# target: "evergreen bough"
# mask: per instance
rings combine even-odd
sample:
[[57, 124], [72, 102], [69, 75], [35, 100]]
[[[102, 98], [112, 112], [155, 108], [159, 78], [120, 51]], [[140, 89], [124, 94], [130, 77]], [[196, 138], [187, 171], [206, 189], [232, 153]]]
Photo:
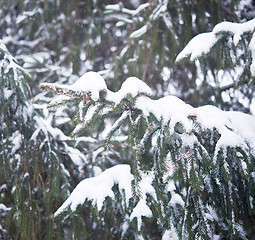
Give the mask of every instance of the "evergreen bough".
[[[108, 211], [117, 214], [122, 221], [118, 225], [118, 230], [111, 232], [112, 236], [130, 237], [131, 228], [136, 229], [137, 234], [146, 238], [153, 238], [152, 232], [145, 230], [152, 225], [168, 239], [212, 239], [216, 237], [223, 239], [252, 239], [255, 233], [255, 211], [254, 207], [255, 199], [255, 143], [254, 138], [255, 124], [254, 117], [240, 112], [224, 111], [212, 106], [206, 106], [195, 108], [185, 103], [175, 96], [167, 96], [157, 100], [153, 99], [151, 89], [143, 82], [135, 77], [129, 78], [123, 83], [119, 91], [114, 93], [109, 90], [103, 78], [95, 72], [90, 72], [83, 75], [75, 84], [68, 86], [46, 83], [39, 85], [42, 90], [50, 90], [58, 94], [65, 95], [63, 99], [50, 103], [50, 107], [64, 104], [69, 101], [77, 101], [78, 108], [76, 116], [76, 126], [73, 132], [73, 136], [88, 130], [93, 134], [96, 131], [107, 132], [103, 146], [105, 150], [114, 149], [116, 144], [115, 136], [123, 136], [126, 144], [131, 148], [132, 160], [128, 165], [117, 165], [92, 178], [85, 179], [76, 187], [70, 196], [56, 212], [54, 216], [65, 215], [64, 211], [71, 207], [71, 211], [67, 214], [72, 218], [72, 212], [76, 212], [79, 205], [90, 201], [95, 208], [97, 218], [102, 219], [102, 224], [109, 222], [104, 218]], [[111, 121], [111, 128], [100, 129], [101, 124]], [[150, 218], [154, 219], [153, 223], [147, 224]], [[202, 56], [204, 49], [199, 54], [196, 50], [197, 56]], [[93, 192], [94, 187], [98, 190]]]

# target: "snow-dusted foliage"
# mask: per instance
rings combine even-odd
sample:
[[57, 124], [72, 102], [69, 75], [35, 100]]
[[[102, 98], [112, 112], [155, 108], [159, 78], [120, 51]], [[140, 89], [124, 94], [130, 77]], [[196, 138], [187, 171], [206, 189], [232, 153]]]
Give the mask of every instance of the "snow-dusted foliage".
[[[93, 178], [86, 179], [79, 183], [70, 196], [58, 210], [55, 214], [56, 217], [70, 206], [72, 211], [76, 210], [77, 206], [87, 201], [92, 201], [92, 205], [96, 205], [99, 212], [101, 212], [107, 197], [115, 199], [113, 189], [114, 185], [118, 185], [118, 190], [121, 194], [121, 205], [128, 206], [131, 211], [128, 218], [131, 223], [136, 216], [139, 232], [144, 226], [141, 216], [153, 218], [160, 216], [157, 221], [169, 231], [165, 235], [210, 238], [217, 237], [218, 230], [228, 232], [231, 236], [236, 234], [244, 240], [247, 233], [244, 223], [245, 219], [239, 216], [240, 212], [246, 212], [246, 217], [251, 220], [254, 203], [254, 192], [249, 190], [254, 187], [254, 175], [255, 127], [255, 117], [243, 113], [231, 111], [223, 111], [213, 106], [204, 106], [195, 108], [174, 96], [167, 96], [156, 100], [152, 99], [152, 92], [148, 85], [137, 78], [132, 77], [124, 81], [119, 91], [115, 92], [108, 90], [107, 85], [102, 77], [94, 72], [87, 72], [77, 82], [70, 86], [48, 83], [41, 84], [39, 88], [53, 91], [65, 97], [55, 102], [50, 102], [49, 107], [60, 106], [69, 102], [76, 102], [78, 107], [77, 120], [73, 135], [77, 135], [81, 131], [93, 126], [93, 122], [102, 121], [111, 116], [118, 116], [112, 124], [105, 138], [104, 149], [111, 148], [111, 140], [118, 135], [127, 134], [127, 141], [133, 149], [133, 160], [131, 171], [128, 165], [118, 165]], [[236, 201], [246, 195], [246, 201]], [[134, 204], [129, 205], [131, 199], [136, 200]], [[211, 195], [218, 195], [218, 198], [210, 198]], [[126, 125], [129, 131], [124, 133]], [[222, 212], [227, 210], [227, 216]], [[197, 211], [191, 211], [193, 207]]]
[[[98, 207], [97, 208], [99, 212], [102, 209], [104, 200], [108, 197], [114, 199], [114, 192], [111, 190], [116, 183], [118, 185], [120, 193], [124, 194], [123, 195], [123, 205], [128, 205], [129, 200], [133, 197], [131, 187], [131, 183], [133, 179], [133, 176], [130, 172], [130, 165], [117, 165], [113, 167], [106, 170], [98, 176], [91, 178], [85, 179], [79, 183], [73, 191], [70, 196], [56, 212], [54, 215], [55, 217], [60, 214], [70, 206], [71, 210], [75, 211], [78, 205], [83, 203], [87, 200], [91, 200], [93, 205]], [[137, 217], [139, 231], [141, 227], [141, 217], [151, 217], [153, 216], [152, 212], [146, 203], [146, 194], [149, 194], [155, 198], [156, 196], [154, 188], [152, 186], [152, 179], [150, 175], [146, 175], [140, 182], [140, 190], [141, 198], [133, 210], [130, 216], [130, 221]]]
[[[72, 144], [73, 140], [65, 135], [60, 129], [52, 126], [52, 116], [47, 115], [46, 110], [42, 111], [33, 105], [29, 83], [32, 78], [25, 69], [20, 66], [17, 61], [10, 53], [4, 43], [0, 39], [0, 82], [1, 86], [0, 91], [0, 165], [0, 193], [0, 213], [1, 217], [0, 224], [1, 233], [0, 238], [5, 239], [9, 237], [17, 236], [20, 232], [25, 231], [23, 238], [29, 239], [38, 234], [38, 230], [31, 227], [32, 223], [42, 228], [50, 214], [49, 210], [57, 197], [56, 193], [60, 191], [63, 195], [68, 193], [70, 176], [74, 171], [78, 176], [81, 172], [87, 158], [79, 149]], [[64, 163], [69, 158], [73, 169], [68, 169]], [[51, 235], [53, 231], [45, 227], [45, 234]], [[11, 225], [15, 228], [10, 235], [7, 231]], [[89, 139], [80, 139], [81, 141], [85, 142]], [[61, 150], [65, 148], [65, 155]], [[38, 218], [43, 213], [45, 216]]]
[[[151, 239], [226, 239], [252, 239], [254, 235], [254, 118], [243, 113], [223, 110], [236, 110], [246, 112], [255, 112], [254, 83], [254, 35], [252, 31], [255, 17], [253, 0], [221, 1], [179, 1], [163, 0], [153, 1], [131, 0], [109, 1], [89, 0], [70, 1], [62, 0], [21, 0], [17, 1], [0, 1], [0, 77], [0, 239]], [[175, 64], [176, 55], [197, 33], [202, 33], [193, 39], [183, 51], [194, 63]], [[39, 92], [38, 85], [43, 82], [48, 82], [41, 87], [55, 92]], [[50, 102], [49, 109], [44, 108]]]
[[176, 58], [176, 62], [179, 62], [185, 58], [189, 57], [192, 62], [199, 57], [203, 56], [204, 54], [208, 54], [214, 45], [220, 40], [227, 35], [231, 37], [233, 45], [237, 47], [243, 36], [248, 33], [253, 34], [248, 43], [248, 47], [252, 58], [250, 66], [251, 75], [255, 78], [255, 53], [254, 42], [255, 18], [251, 20], [243, 23], [222, 22], [216, 25], [211, 32], [206, 33], [202, 33], [192, 38], [185, 48], [180, 52]]

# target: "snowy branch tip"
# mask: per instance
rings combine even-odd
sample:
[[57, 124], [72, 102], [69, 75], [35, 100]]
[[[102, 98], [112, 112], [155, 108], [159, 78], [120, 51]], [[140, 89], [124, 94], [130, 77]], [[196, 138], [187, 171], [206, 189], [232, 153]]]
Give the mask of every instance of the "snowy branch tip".
[[150, 88], [147, 84], [135, 77], [130, 77], [125, 80], [122, 85], [119, 91], [113, 92], [107, 89], [107, 86], [105, 81], [101, 75], [95, 72], [87, 72], [80, 77], [76, 82], [69, 86], [52, 83], [43, 83], [39, 85], [40, 89], [45, 90], [53, 91], [59, 94], [65, 95], [71, 97], [77, 97], [82, 99], [83, 95], [89, 96], [91, 100], [98, 101], [100, 97], [100, 92], [105, 90], [106, 94], [106, 100], [113, 102], [117, 104], [124, 98], [129, 94], [134, 97], [140, 93], [147, 95], [152, 95], [152, 92]]
[[192, 62], [198, 58], [209, 53], [214, 45], [222, 38], [223, 34], [229, 34], [234, 37], [232, 40], [234, 45], [237, 46], [240, 40], [242, 35], [247, 32], [253, 33], [253, 36], [250, 41], [249, 46], [249, 50], [251, 51], [252, 59], [251, 67], [250, 68], [252, 76], [255, 76], [255, 54], [254, 41], [255, 37], [254, 36], [255, 22], [255, 18], [245, 23], [243, 23], [221, 22], [214, 27], [212, 32], [202, 33], [198, 35], [191, 39], [184, 49], [180, 52], [176, 58], [175, 62], [177, 63], [189, 57]]
[[[122, 85], [119, 91], [115, 92], [108, 90], [105, 81], [100, 74], [93, 72], [86, 73], [72, 85], [68, 86], [49, 83], [41, 84], [41, 88], [51, 90], [66, 95], [80, 98], [82, 103], [89, 100], [98, 101], [100, 91], [106, 91], [106, 95], [104, 101], [112, 102], [114, 104], [106, 105], [113, 109], [108, 111], [114, 111], [116, 105], [120, 103], [123, 98], [130, 94], [135, 100], [133, 107], [141, 111], [142, 115], [146, 118], [153, 114], [158, 121], [165, 126], [169, 124], [170, 134], [176, 131], [176, 126], [181, 124], [184, 132], [191, 134], [195, 127], [194, 121], [205, 129], [212, 129], [216, 128], [219, 132], [221, 136], [218, 147], [233, 146], [240, 146], [245, 148], [250, 147], [255, 151], [255, 140], [250, 133], [255, 131], [255, 124], [254, 117], [243, 113], [223, 111], [213, 106], [206, 106], [195, 108], [188, 104], [187, 104], [175, 96], [166, 96], [156, 100], [151, 99], [152, 92], [150, 88], [147, 84], [135, 77], [129, 77]], [[81, 116], [81, 124], [76, 125], [75, 134], [87, 122], [98, 112], [96, 110], [101, 104], [96, 104], [89, 107], [85, 117]], [[241, 121], [245, 127], [240, 126]], [[123, 122], [120, 118], [118, 122]], [[228, 140], [230, 137], [231, 141]]]
[[[118, 187], [121, 194], [125, 191], [125, 198], [127, 202], [132, 196], [131, 182], [133, 179], [130, 166], [125, 164], [121, 164], [110, 168], [106, 170], [98, 176], [90, 178], [85, 179], [79, 183], [68, 198], [56, 212], [55, 211], [54, 218], [69, 208], [70, 207], [71, 211], [75, 211], [79, 204], [83, 204], [87, 200], [92, 201], [92, 205], [97, 206], [98, 212], [102, 209], [104, 200], [108, 197], [114, 199], [114, 194], [111, 188], [116, 184], [118, 184]], [[131, 220], [136, 217], [139, 219], [142, 216], [151, 217], [152, 213], [146, 204], [146, 194], [150, 194], [155, 199], [156, 195], [154, 188], [152, 186], [152, 177], [148, 175], [143, 178], [140, 184], [141, 188], [141, 198], [137, 205], [130, 216]]]

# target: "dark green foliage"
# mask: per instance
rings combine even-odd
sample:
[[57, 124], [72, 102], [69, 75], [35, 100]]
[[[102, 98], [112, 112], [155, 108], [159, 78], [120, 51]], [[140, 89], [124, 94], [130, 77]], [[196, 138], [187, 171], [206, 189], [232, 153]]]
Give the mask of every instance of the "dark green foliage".
[[[255, 172], [252, 151], [242, 147], [220, 145], [220, 141], [224, 136], [224, 131], [219, 132], [217, 128], [209, 128], [200, 123], [195, 115], [186, 115], [187, 121], [193, 124], [192, 130], [187, 133], [185, 117], [171, 126], [171, 122], [175, 116], [166, 123], [163, 118], [160, 122], [152, 111], [150, 115], [144, 115], [136, 104], [139, 98], [151, 100], [149, 96], [139, 94], [134, 96], [130, 95], [125, 95], [117, 106], [104, 104], [103, 100], [98, 100], [97, 105], [102, 106], [100, 110], [107, 109], [107, 117], [111, 117], [112, 114], [121, 113], [120, 117], [115, 119], [112, 127], [108, 132], [105, 142], [105, 147], [110, 150], [116, 142], [112, 141], [117, 131], [121, 134], [121, 129], [128, 128], [127, 143], [132, 149], [132, 173], [134, 177], [132, 181], [133, 198], [137, 203], [131, 207], [131, 213], [142, 196], [141, 184], [146, 174], [153, 174], [153, 186], [156, 196], [151, 197], [147, 203], [157, 220], [159, 229], [169, 229], [174, 228], [179, 237], [210, 239], [217, 235], [222, 238], [245, 239], [250, 235], [255, 234], [246, 226], [246, 221], [253, 225], [254, 212], [253, 205], [254, 199], [250, 189], [254, 189], [254, 180], [251, 174]], [[137, 233], [146, 236], [143, 230], [147, 225], [145, 219], [142, 226], [137, 228]], [[93, 121], [99, 121], [102, 117], [97, 111], [93, 116]], [[105, 219], [108, 214], [102, 210], [98, 214]], [[86, 104], [95, 104], [91, 98]], [[228, 131], [234, 131], [227, 126], [222, 125]], [[96, 130], [95, 124], [94, 128], [90, 129], [91, 133]], [[79, 107], [77, 116], [83, 110]], [[169, 184], [173, 185], [171, 190], [168, 190]], [[108, 199], [103, 206], [107, 207]], [[192, 139], [193, 143], [186, 144]], [[121, 204], [116, 210], [122, 208]]]
[[[39, 93], [38, 84], [44, 82], [56, 82], [62, 84], [71, 84], [81, 75], [89, 70], [100, 71], [106, 80], [109, 89], [117, 91], [126, 77], [137, 76], [151, 86], [156, 98], [172, 93], [194, 106], [211, 104], [225, 110], [237, 110], [250, 113], [250, 104], [254, 96], [254, 80], [249, 69], [251, 58], [248, 48], [251, 33], [244, 34], [237, 47], [233, 46], [230, 35], [225, 34], [207, 56], [200, 57], [196, 63], [175, 64], [174, 59], [192, 37], [202, 32], [212, 31], [213, 27], [221, 21], [244, 22], [255, 16], [253, 2], [249, 0], [240, 7], [240, 1], [151, 1], [146, 6], [146, 1], [113, 1], [81, 0], [75, 1], [49, 0], [43, 1], [1, 0], [0, 5], [0, 34], [11, 55], [0, 41], [0, 201], [8, 210], [0, 210], [0, 239], [136, 239], [139, 234], [146, 239], [159, 239], [166, 231], [174, 228], [180, 239], [210, 239], [217, 234], [222, 239], [253, 239], [255, 232], [255, 215], [254, 152], [250, 149], [230, 146], [225, 149], [216, 149], [221, 135], [217, 129], [203, 128], [194, 115], [188, 118], [193, 123], [192, 132], [187, 132], [183, 123], [179, 121], [174, 127], [174, 131], [170, 133], [169, 128], [171, 121], [166, 124], [151, 113], [146, 117], [135, 106], [138, 96], [127, 95], [116, 107], [107, 99], [106, 92], [101, 92], [99, 101], [92, 100], [90, 95], [65, 89], [66, 99], [54, 99], [52, 93]], [[74, 212], [70, 211], [54, 219], [53, 214], [70, 194], [75, 185], [84, 178], [96, 176], [96, 169], [103, 170], [120, 163], [131, 164], [133, 176], [133, 198], [127, 204], [115, 184], [114, 188], [115, 200], [107, 198], [100, 213], [88, 200]], [[146, 201], [153, 218], [142, 217], [142, 227], [138, 229], [136, 217], [132, 221], [128, 219], [141, 197], [141, 180], [152, 171], [156, 198], [147, 193]], [[235, 79], [229, 84], [223, 85], [224, 76], [218, 75], [221, 68]], [[193, 136], [197, 142], [193, 145], [185, 146], [184, 136]], [[133, 33], [144, 26], [148, 27], [143, 34]], [[171, 203], [178, 194], [183, 202]], [[49, 102], [50, 112], [43, 109], [45, 102]], [[54, 88], [53, 93], [63, 93], [61, 88]], [[75, 130], [68, 122], [72, 117]], [[89, 111], [89, 121], [83, 122]], [[236, 71], [236, 66], [242, 66], [241, 71]], [[105, 130], [110, 126], [108, 134], [104, 136]], [[65, 138], [64, 133], [75, 137]], [[170, 191], [168, 183], [174, 184]], [[75, 115], [76, 105], [79, 109]]]
[[8, 211], [1, 211], [1, 225], [6, 232], [0, 232], [3, 238], [33, 239], [52, 239], [54, 235], [54, 222], [52, 216], [52, 212], [56, 209], [56, 205], [63, 200], [68, 191], [69, 185], [68, 180], [69, 178], [60, 162], [66, 158], [61, 152], [61, 144], [58, 144], [49, 132], [42, 127], [43, 122], [39, 119], [40, 115], [33, 108], [31, 99], [30, 90], [28, 83], [31, 79], [24, 69], [19, 66], [7, 50], [4, 45], [1, 45], [1, 79], [1, 117], [0, 160], [1, 168], [0, 179], [1, 189], [0, 202], [11, 209]]

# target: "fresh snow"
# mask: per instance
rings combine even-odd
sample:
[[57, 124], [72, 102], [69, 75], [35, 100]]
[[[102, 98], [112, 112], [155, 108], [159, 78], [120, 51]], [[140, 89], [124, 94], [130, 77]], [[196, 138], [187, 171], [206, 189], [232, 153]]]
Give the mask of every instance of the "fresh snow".
[[142, 27], [138, 29], [132, 33], [130, 34], [130, 38], [138, 38], [145, 34], [148, 30], [149, 27], [150, 29], [150, 25], [148, 24], [146, 25], [145, 25]]
[[[219, 139], [216, 144], [213, 159], [215, 161], [220, 150], [224, 153], [228, 146], [233, 147], [240, 147], [245, 151], [255, 151], [255, 118], [253, 116], [239, 112], [229, 111], [223, 111], [216, 107], [209, 105], [195, 108], [175, 96], [166, 96], [156, 100], [152, 99], [152, 92], [150, 88], [147, 84], [135, 77], [129, 77], [123, 83], [119, 91], [113, 92], [107, 89], [106, 81], [97, 73], [90, 72], [85, 74], [72, 85], [64, 88], [71, 90], [89, 92], [91, 93], [91, 97], [95, 102], [84, 117], [82, 113], [81, 116], [83, 123], [75, 128], [85, 127], [84, 122], [88, 121], [93, 115], [98, 105], [100, 106], [99, 92], [103, 90], [106, 92], [105, 99], [112, 103], [106, 106], [107, 109], [114, 109], [124, 98], [132, 96], [134, 102], [133, 108], [139, 109], [142, 115], [146, 120], [152, 113], [163, 126], [169, 126], [169, 134], [175, 134], [175, 129], [177, 124], [181, 125], [185, 134], [179, 135], [182, 140], [183, 146], [192, 146], [199, 143], [193, 132], [199, 129], [208, 129], [212, 130], [216, 129], [219, 133]], [[59, 209], [55, 212], [54, 217], [60, 214], [70, 207], [73, 212], [78, 206], [87, 200], [92, 201], [92, 205], [97, 207], [98, 211], [102, 209], [104, 202], [107, 197], [114, 199], [113, 185], [117, 184], [121, 194], [125, 193], [126, 204], [128, 204], [132, 194], [131, 183], [134, 178], [130, 171], [130, 165], [117, 165], [102, 172], [97, 171], [94, 177], [85, 179], [78, 184], [71, 194]], [[147, 203], [147, 194], [151, 195], [157, 201], [155, 190], [152, 185], [153, 181], [153, 171], [149, 174], [142, 173], [141, 180], [139, 183], [140, 198], [130, 215], [129, 220], [137, 218], [138, 228], [140, 230], [142, 222], [142, 217], [153, 217], [152, 211]], [[174, 209], [178, 205], [183, 208], [185, 205], [182, 195], [177, 193], [174, 182], [169, 182], [167, 188], [171, 195], [170, 204]], [[129, 110], [126, 110], [115, 123], [112, 124], [112, 128], [108, 128], [109, 132], [119, 125], [121, 121], [129, 116]], [[55, 129], [49, 129], [55, 137], [65, 137], [58, 134]], [[175, 236], [175, 229], [171, 232], [165, 232], [164, 237], [171, 236]], [[245, 174], [247, 170], [246, 164], [243, 160], [241, 166]], [[204, 217], [211, 220], [213, 217], [209, 210]], [[69, 150], [78, 157], [79, 152], [75, 153]], [[228, 169], [228, 165], [224, 164], [225, 169]], [[83, 110], [83, 105], [81, 105], [79, 110]], [[41, 128], [44, 132], [45, 124]], [[56, 86], [52, 83], [51, 87]], [[74, 156], [75, 162], [78, 161]], [[35, 138], [35, 134], [31, 138]]]
[[250, 68], [251, 73], [254, 78], [255, 76], [255, 33], [253, 33], [252, 38], [250, 41], [249, 46], [250, 52], [251, 50], [252, 62]]
[[132, 194], [131, 187], [132, 176], [130, 172], [130, 165], [118, 165], [113, 167], [106, 170], [102, 173], [95, 177], [91, 178], [85, 179], [78, 184], [69, 197], [63, 204], [55, 213], [54, 216], [56, 216], [66, 210], [66, 208], [70, 206], [72, 211], [76, 209], [79, 204], [83, 204], [87, 200], [92, 200], [92, 204], [97, 206], [98, 210], [100, 211], [103, 205], [105, 198], [108, 197], [115, 198], [112, 190], [113, 185], [118, 183], [120, 191], [125, 190], [126, 197], [127, 199], [131, 198]]
[[10, 208], [5, 206], [4, 204], [0, 203], [0, 211], [8, 211], [12, 209]]
[[223, 111], [213, 106], [207, 105], [208, 106], [197, 107], [197, 119], [200, 124], [205, 128], [211, 129], [215, 128], [220, 132], [221, 136], [217, 144], [218, 148], [225, 148], [227, 145], [232, 147], [239, 146], [245, 148], [250, 147], [255, 152], [255, 138], [254, 134], [255, 130], [255, 118], [252, 116], [244, 113], [231, 111]]
[[218, 24], [213, 28], [212, 32], [202, 33], [198, 35], [191, 39], [184, 49], [178, 54], [175, 61], [178, 62], [190, 56], [190, 61], [193, 61], [203, 55], [209, 53], [211, 49], [217, 42], [222, 36], [222, 33], [230, 33], [233, 37], [233, 42], [236, 47], [240, 41], [242, 35], [247, 32], [253, 33], [253, 36], [250, 41], [249, 45], [249, 49], [251, 53], [252, 58], [252, 62], [250, 68], [252, 76], [255, 76], [255, 39], [254, 35], [255, 23], [255, 17], [253, 19], [244, 23], [234, 23], [225, 21]]
[[185, 58], [190, 56], [190, 60], [193, 61], [197, 58], [204, 54], [205, 54], [209, 53], [211, 49], [217, 41], [218, 39], [216, 35], [212, 32], [208, 32], [206, 33], [202, 33], [196, 36], [192, 39], [190, 41], [182, 51], [180, 52], [176, 58], [176, 62], [178, 62], [184, 59]]
[[[227, 111], [223, 111], [216, 107], [209, 105], [196, 108], [193, 107], [175, 96], [166, 96], [156, 100], [153, 100], [150, 96], [152, 95], [152, 91], [148, 85], [144, 82], [135, 77], [128, 77], [123, 83], [119, 91], [113, 92], [107, 89], [106, 82], [100, 74], [93, 72], [89, 72], [84, 74], [84, 75], [68, 88], [77, 91], [91, 92], [91, 96], [93, 100], [98, 100], [100, 90], [106, 90], [106, 99], [111, 102], [113, 102], [113, 106], [119, 104], [121, 100], [129, 95], [136, 98], [134, 106], [142, 111], [144, 117], [147, 118], [151, 113], [156, 117], [158, 121], [162, 121], [163, 125], [169, 124], [170, 134], [174, 133], [176, 124], [181, 123], [183, 130], [187, 133], [191, 133], [195, 127], [193, 122], [195, 118], [197, 123], [204, 129], [217, 129], [221, 136], [217, 144], [217, 149], [225, 148], [227, 146], [233, 147], [237, 146], [255, 151], [255, 138], [253, 132], [255, 132], [255, 120], [253, 116], [239, 112]], [[88, 110], [85, 121], [91, 120], [90, 119], [97, 108], [97, 103]], [[190, 146], [195, 139], [195, 138], [188, 136], [182, 136], [183, 140]], [[75, 133], [86, 125], [82, 123], [76, 126]], [[127, 114], [124, 112], [122, 118], [126, 118]], [[54, 83], [50, 85], [54, 87]]]
[[178, 240], [179, 238], [174, 227], [173, 228], [173, 225], [171, 230], [166, 230], [163, 235], [162, 238], [162, 240]]
[[188, 132], [192, 130], [192, 123], [188, 118], [188, 116], [191, 116], [195, 114], [195, 110], [194, 109], [191, 105], [187, 104], [180, 99], [175, 96], [168, 96], [161, 98], [157, 100], [153, 100], [147, 97], [143, 96], [139, 97], [136, 102], [136, 107], [141, 110], [143, 111], [144, 116], [149, 116], [149, 113], [151, 113], [159, 120], [157, 121], [163, 120], [163, 123], [166, 124], [170, 121], [170, 131], [173, 131], [174, 129], [175, 124], [179, 122], [185, 123], [186, 131], [189, 131]]
[[251, 20], [244, 23], [237, 23], [227, 22], [225, 21], [218, 24], [213, 28], [213, 32], [214, 34], [218, 34], [222, 32], [230, 32], [234, 34], [235, 35], [241, 35], [246, 32], [253, 32], [253, 31], [255, 28], [255, 18]]
[[99, 91], [107, 89], [107, 87], [105, 81], [101, 75], [95, 72], [88, 72], [83, 75], [74, 83], [67, 88], [74, 91], [79, 91], [90, 92], [91, 94], [91, 98], [94, 100], [98, 100], [99, 98]]
[[110, 4], [105, 7], [106, 11], [109, 12], [116, 12], [121, 11], [123, 13], [130, 15], [132, 17], [133, 17], [137, 15], [142, 11], [149, 6], [150, 6], [150, 3], [146, 3], [139, 5], [139, 7], [134, 10], [132, 10], [125, 8], [119, 4]]
[[22, 142], [22, 137], [21, 133], [17, 130], [18, 131], [15, 131], [12, 135], [9, 140], [13, 145], [13, 147], [11, 151], [11, 154], [15, 154], [16, 151], [20, 149]]
[[3, 89], [4, 94], [4, 98], [7, 99], [13, 94], [13, 90], [10, 90], [6, 88]]
[[141, 217], [144, 216], [150, 218], [152, 217], [152, 213], [149, 207], [148, 207], [146, 202], [145, 199], [141, 199], [133, 210], [132, 215], [131, 213], [130, 218], [131, 222], [136, 216], [137, 220], [138, 230], [140, 231], [142, 223], [142, 221]]
[[[68, 85], [63, 85], [51, 83], [44, 83], [39, 86], [44, 86], [52, 88], [59, 88], [63, 90], [63, 94], [69, 90], [75, 91], [79, 93], [83, 92], [91, 94], [91, 98], [95, 101], [99, 101], [99, 92], [103, 90], [107, 90], [107, 100], [114, 102], [117, 104], [124, 98], [129, 94], [134, 97], [139, 93], [143, 93], [148, 95], [152, 95], [152, 91], [148, 85], [142, 81], [135, 77], [130, 77], [125, 80], [122, 85], [119, 91], [113, 92], [107, 89], [106, 83], [102, 76], [98, 73], [94, 72], [88, 72], [83, 75], [75, 82], [71, 85], [67, 86]], [[57, 101], [61, 101], [60, 97]], [[53, 103], [56, 103], [55, 99]], [[66, 98], [66, 96], [63, 97]]]
[[[104, 200], [108, 197], [114, 199], [114, 194], [112, 190], [113, 185], [118, 183], [118, 187], [121, 193], [124, 189], [126, 202], [128, 203], [130, 198], [132, 198], [131, 181], [133, 180], [133, 176], [130, 171], [130, 166], [125, 164], [121, 164], [110, 168], [101, 173], [94, 177], [85, 179], [78, 184], [69, 197], [58, 210], [54, 214], [55, 217], [70, 207], [72, 211], [75, 211], [79, 204], [83, 204], [87, 200], [91, 200], [93, 205], [98, 207], [97, 208], [99, 212], [102, 209]], [[130, 221], [137, 217], [138, 225], [141, 226], [141, 216], [151, 217], [152, 213], [146, 202], [147, 195], [145, 194], [149, 194], [156, 199], [156, 194], [152, 184], [153, 179], [152, 174], [146, 174], [142, 179], [140, 183], [140, 191], [141, 196], [139, 201], [130, 216]]]
[[115, 92], [112, 92], [108, 90], [107, 96], [107, 100], [112, 101], [116, 104], [119, 104], [121, 100], [127, 96], [129, 94], [134, 97], [138, 94], [141, 93], [147, 94], [148, 95], [152, 95], [152, 91], [148, 85], [139, 79], [135, 77], [128, 77], [123, 83], [119, 91]]

